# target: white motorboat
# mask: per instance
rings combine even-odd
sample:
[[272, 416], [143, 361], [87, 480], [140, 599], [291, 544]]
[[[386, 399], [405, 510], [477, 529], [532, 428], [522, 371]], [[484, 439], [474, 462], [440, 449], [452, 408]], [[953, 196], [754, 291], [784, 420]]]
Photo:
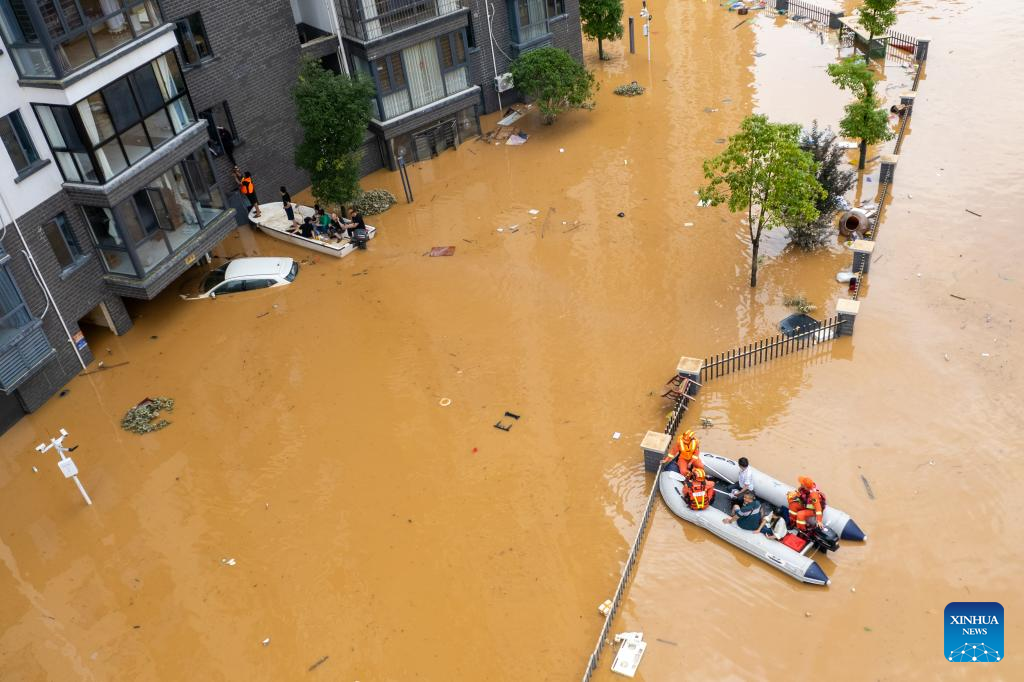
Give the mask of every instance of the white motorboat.
[[[800, 552], [772, 536], [742, 529], [735, 523], [727, 524], [722, 521], [730, 515], [732, 501], [724, 488], [738, 479], [739, 466], [736, 461], [709, 453], [700, 453], [709, 480], [715, 480], [717, 490], [712, 506], [700, 511], [691, 509], [682, 497], [681, 488], [682, 476], [676, 471], [663, 471], [659, 481], [659, 488], [666, 505], [679, 517], [711, 532], [722, 539], [802, 582], [819, 585], [829, 585], [831, 581], [817, 563], [809, 555], [817, 548], [813, 542], [808, 542]], [[784, 509], [787, 505], [786, 493], [794, 488], [757, 470], [752, 470], [754, 489], [763, 509], [767, 504]], [[828, 504], [823, 513], [824, 524], [842, 540], [867, 540], [866, 536], [848, 514]]]
[[[249, 221], [267, 235], [277, 239], [333, 257], [344, 257], [358, 248], [356, 242], [345, 236], [337, 239], [319, 236], [308, 238], [297, 232], [288, 218], [281, 202], [274, 203], [260, 204], [260, 217], [255, 217], [255, 209], [250, 210], [248, 217]], [[314, 210], [309, 207], [298, 205], [295, 211], [296, 219], [300, 221], [306, 217], [314, 217]], [[375, 237], [376, 227], [366, 225], [369, 240]]]

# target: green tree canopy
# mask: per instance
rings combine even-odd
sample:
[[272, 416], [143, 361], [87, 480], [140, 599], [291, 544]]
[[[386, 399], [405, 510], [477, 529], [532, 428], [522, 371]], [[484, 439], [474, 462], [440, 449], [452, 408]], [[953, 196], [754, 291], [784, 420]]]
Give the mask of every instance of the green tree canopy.
[[580, 14], [583, 32], [587, 37], [598, 40], [599, 59], [605, 59], [603, 51], [603, 40], [612, 41], [623, 37], [624, 30], [622, 25], [623, 7], [622, 0], [580, 0]]
[[840, 62], [828, 65], [827, 72], [837, 86], [841, 89], [850, 91], [858, 99], [845, 107], [846, 114], [840, 123], [840, 132], [845, 136], [860, 140], [858, 169], [864, 169], [868, 145], [891, 139], [892, 135], [888, 128], [887, 113], [879, 107], [875, 92], [876, 82], [874, 73], [869, 66], [855, 57], [851, 57]]
[[595, 77], [565, 51], [554, 47], [545, 47], [529, 51], [515, 60], [510, 67], [515, 87], [526, 96], [536, 101], [546, 124], [552, 123], [559, 114], [570, 108], [593, 108], [592, 98], [597, 87]]
[[830, 235], [833, 227], [833, 219], [838, 211], [845, 207], [844, 196], [854, 185], [856, 180], [856, 173], [846, 167], [845, 151], [836, 142], [836, 135], [828, 128], [820, 129], [816, 120], [811, 129], [802, 138], [801, 147], [812, 155], [818, 167], [816, 178], [826, 193], [815, 200], [815, 207], [819, 213], [816, 219], [809, 221], [796, 217], [787, 216], [786, 227], [789, 232], [791, 242], [800, 248], [809, 250], [824, 243]]
[[371, 114], [370, 102], [375, 92], [374, 84], [364, 77], [353, 78], [345, 75], [337, 75], [323, 68], [316, 60], [308, 59], [303, 62], [297, 83], [293, 90], [298, 120], [303, 130], [303, 139], [295, 153], [296, 164], [310, 173], [313, 196], [321, 203], [327, 205], [342, 205], [354, 199], [359, 193], [359, 173], [360, 149]]
[[755, 288], [757, 281], [759, 243], [763, 232], [791, 220], [813, 221], [818, 215], [816, 203], [826, 193], [816, 179], [817, 166], [811, 154], [800, 148], [800, 125], [771, 123], [765, 115], [750, 115], [742, 123], [740, 132], [730, 137], [727, 148], [719, 155], [704, 162], [703, 171], [709, 184], [699, 190], [700, 199], [712, 205], [726, 204], [731, 212], [747, 212], [747, 225], [752, 248], [750, 286]]
[[896, 22], [897, 18], [895, 7], [897, 0], [865, 0], [859, 11], [859, 23], [869, 34], [869, 38], [865, 56], [865, 62], [870, 61], [871, 43], [875, 36], [883, 36]]

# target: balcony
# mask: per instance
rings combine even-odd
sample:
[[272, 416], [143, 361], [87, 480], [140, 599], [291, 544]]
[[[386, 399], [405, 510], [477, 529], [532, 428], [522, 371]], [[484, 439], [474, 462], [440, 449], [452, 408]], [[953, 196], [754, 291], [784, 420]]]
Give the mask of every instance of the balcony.
[[364, 42], [370, 42], [381, 39], [435, 19], [460, 12], [466, 8], [466, 0], [342, 0], [342, 30], [345, 35]]
[[60, 81], [81, 72], [129, 43], [150, 33], [163, 23], [158, 4], [153, 0], [79, 0], [75, 2], [51, 0], [0, 0], [0, 33], [9, 50], [20, 77], [25, 81]]
[[291, 6], [294, 20], [303, 56], [322, 58], [337, 52], [338, 48], [338, 38], [334, 32], [334, 23], [330, 5], [333, 0], [291, 0]]

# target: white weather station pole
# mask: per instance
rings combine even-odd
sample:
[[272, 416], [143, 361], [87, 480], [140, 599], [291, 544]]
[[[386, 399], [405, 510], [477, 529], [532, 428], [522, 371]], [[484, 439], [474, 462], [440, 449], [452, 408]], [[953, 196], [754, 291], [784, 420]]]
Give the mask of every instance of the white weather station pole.
[[646, 0], [642, 1], [643, 6], [640, 13], [641, 18], [645, 20], [643, 27], [643, 34], [647, 40], [648, 61], [651, 62], [651, 39], [650, 22], [652, 21], [653, 17], [647, 8], [647, 4]]
[[64, 439], [69, 435], [65, 429], [61, 428], [59, 437], [51, 439], [49, 444], [41, 443], [35, 448], [39, 453], [44, 453], [55, 448], [60, 457], [57, 463], [65, 478], [72, 478], [77, 486], [87, 505], [92, 505], [92, 501], [78, 478], [78, 469], [72, 459], [65, 454], [72, 451], [78, 447], [77, 445], [70, 448], [65, 447], [63, 444]]

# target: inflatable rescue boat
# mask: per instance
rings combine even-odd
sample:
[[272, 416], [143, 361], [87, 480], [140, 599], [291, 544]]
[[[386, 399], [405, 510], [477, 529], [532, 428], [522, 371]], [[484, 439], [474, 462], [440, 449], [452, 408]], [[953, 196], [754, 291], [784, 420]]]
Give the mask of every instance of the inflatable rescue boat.
[[[782, 541], [758, 532], [744, 530], [734, 523], [722, 523], [730, 515], [732, 502], [726, 489], [738, 480], [740, 467], [736, 461], [709, 453], [700, 453], [708, 479], [716, 481], [716, 493], [711, 507], [699, 511], [691, 509], [683, 499], [681, 489], [682, 475], [674, 471], [662, 471], [658, 486], [665, 504], [679, 517], [705, 529], [733, 545], [802, 582], [818, 585], [830, 585], [830, 580], [818, 564], [809, 555], [815, 550], [815, 543], [808, 542], [798, 550], [799, 542]], [[767, 505], [783, 508], [787, 507], [787, 493], [795, 488], [752, 468], [753, 488], [765, 514]], [[849, 515], [827, 503], [823, 516], [824, 525], [842, 540], [864, 541], [868, 538]]]

